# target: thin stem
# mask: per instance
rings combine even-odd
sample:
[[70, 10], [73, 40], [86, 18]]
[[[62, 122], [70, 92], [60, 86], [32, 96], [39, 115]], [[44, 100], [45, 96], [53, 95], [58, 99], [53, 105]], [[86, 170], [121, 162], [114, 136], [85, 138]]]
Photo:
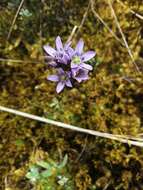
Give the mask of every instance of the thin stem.
[[9, 62], [22, 63], [28, 63], [26, 62], [31, 63], [42, 63], [39, 61], [31, 61], [27, 60], [27, 61], [22, 60], [8, 59], [0, 58], [0, 62]]
[[143, 147], [143, 142], [140, 142], [127, 139], [124, 139], [124, 135], [122, 139], [122, 137], [118, 137], [115, 135], [107, 133], [96, 131], [88, 129], [86, 129], [82, 128], [67, 124], [57, 121], [56, 121], [49, 119], [41, 117], [34, 115], [19, 111], [12, 109], [6, 107], [0, 106], [0, 110], [6, 112], [10, 113], [27, 118], [34, 120], [35, 120], [49, 124], [57, 126], [57, 127], [61, 127], [61, 128], [73, 130], [79, 132], [84, 133], [95, 136], [106, 138], [118, 141], [124, 143], [137, 146], [142, 147]]
[[84, 14], [83, 13], [83, 17], [77, 31], [75, 35], [78, 36], [78, 35], [81, 30], [81, 29], [83, 26], [85, 22], [88, 15], [88, 14], [90, 7], [90, 0], [87, 7], [87, 8]]
[[71, 41], [78, 27], [78, 26], [75, 25], [74, 28], [73, 28], [71, 33], [67, 41], [67, 42]]
[[113, 16], [115, 20], [117, 26], [121, 35], [124, 42], [125, 46], [127, 49], [128, 53], [131, 58], [132, 62], [135, 67], [135, 69], [138, 70], [136, 71], [140, 73], [139, 67], [137, 65], [135, 61], [132, 53], [130, 49], [124, 34], [121, 28], [117, 17], [112, 5], [110, 0], [108, 0], [108, 3], [111, 10]]
[[118, 37], [108, 26], [104, 20], [103, 20], [95, 10], [94, 7], [94, 0], [90, 0], [91, 4], [91, 9], [95, 17], [99, 19], [99, 20], [105, 27], [112, 35], [112, 37], [113, 35], [115, 39], [119, 42], [120, 42], [120, 45], [121, 43], [124, 47], [125, 45], [124, 44]]
[[12, 24], [9, 31], [7, 38], [7, 40], [9, 40], [13, 29], [15, 23], [19, 13], [22, 7], [25, 0], [21, 0], [20, 4], [17, 10], [13, 20], [12, 23]]
[[138, 13], [137, 13], [128, 7], [122, 2], [119, 0], [116, 1], [122, 5], [122, 6], [126, 8], [133, 14], [138, 18], [142, 20], [143, 20], [143, 16]]

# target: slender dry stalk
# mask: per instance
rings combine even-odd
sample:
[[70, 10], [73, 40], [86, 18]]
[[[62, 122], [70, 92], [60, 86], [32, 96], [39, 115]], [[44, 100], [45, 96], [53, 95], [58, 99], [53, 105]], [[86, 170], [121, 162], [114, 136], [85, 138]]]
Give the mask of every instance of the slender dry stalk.
[[136, 136], [140, 137], [143, 137], [143, 133], [140, 133]]
[[116, 1], [121, 4], [123, 7], [127, 8], [127, 10], [128, 10], [138, 18], [142, 20], [143, 20], [143, 16], [138, 13], [137, 13], [128, 7], [126, 6], [128, 5], [126, 5], [122, 2], [119, 0]]
[[143, 142], [143, 138], [139, 138], [138, 136], [134, 137], [133, 137], [129, 135], [128, 136], [124, 135], [114, 135], [119, 138], [130, 139], [131, 140]]
[[53, 125], [59, 127], [66, 129], [68, 129], [83, 133], [99, 137], [101, 137], [109, 139], [114, 140], [131, 145], [142, 147], [143, 147], [143, 142], [138, 141], [130, 140], [130, 137], [125, 139], [124, 137], [126, 136], [117, 137], [116, 135], [102, 132], [82, 128], [68, 124], [63, 123], [58, 121], [56, 121], [49, 119], [41, 117], [34, 115], [19, 111], [2, 106], [0, 106], [0, 110], [6, 112], [10, 113], [27, 118], [38, 121]]
[[[42, 11], [42, 7], [40, 5], [40, 10], [39, 14], [40, 12], [39, 17], [39, 24], [40, 22], [39, 26], [39, 30], [40, 42], [40, 46], [43, 47], [43, 39], [42, 41], [43, 37], [43, 27], [42, 23], [43, 17]], [[42, 47], [40, 52], [41, 54], [40, 58], [44, 64], [45, 63], [46, 63], [44, 52]], [[42, 2], [44, 7], [44, 4], [42, 0], [41, 0], [41, 4]]]
[[9, 31], [7, 38], [7, 40], [9, 40], [13, 29], [15, 23], [19, 13], [23, 5], [25, 0], [21, 0], [20, 4], [17, 10], [13, 20], [12, 23], [12, 24]]
[[27, 61], [22, 60], [8, 59], [0, 58], [0, 62], [8, 62], [21, 63], [28, 63], [26, 62], [31, 63], [42, 63], [39, 61], [31, 61], [27, 60]]
[[83, 26], [85, 22], [88, 15], [88, 14], [90, 7], [90, 0], [87, 7], [87, 8], [84, 14], [83, 13], [83, 17], [77, 31], [75, 35], [78, 36], [78, 35], [81, 30], [81, 29]]
[[132, 53], [130, 49], [124, 34], [121, 28], [117, 17], [112, 5], [111, 0], [109, 0], [107, 1], [110, 8], [113, 16], [115, 20], [117, 26], [121, 35], [124, 42], [125, 46], [127, 49], [129, 55], [131, 59], [133, 64], [135, 67], [136, 71], [140, 73], [140, 70], [135, 61]]
[[77, 158], [75, 162], [78, 162], [82, 156], [85, 151], [87, 144], [88, 136], [86, 136], [84, 144], [82, 150]]
[[78, 27], [78, 26], [75, 25], [67, 41], [68, 42], [72, 40], [73, 36], [74, 36], [76, 31]]
[[126, 46], [124, 44], [118, 37], [108, 26], [106, 23], [99, 15], [95, 10], [94, 5], [94, 0], [90, 0], [91, 4], [91, 9], [94, 16], [98, 19], [99, 19], [99, 20], [105, 27], [112, 35], [113, 37], [114, 35], [114, 38], [124, 46]]
[[112, 182], [112, 178], [105, 186], [103, 190], [107, 190], [107, 189]]

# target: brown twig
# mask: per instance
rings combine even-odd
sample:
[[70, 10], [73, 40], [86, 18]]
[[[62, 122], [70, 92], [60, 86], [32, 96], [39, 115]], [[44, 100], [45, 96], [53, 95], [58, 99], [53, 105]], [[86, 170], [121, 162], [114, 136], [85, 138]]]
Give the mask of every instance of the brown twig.
[[75, 162], [78, 162], [83, 154], [86, 148], [87, 144], [88, 136], [86, 136], [84, 144], [82, 150], [79, 155]]
[[108, 133], [101, 132], [88, 129], [86, 129], [75, 126], [68, 124], [63, 123], [58, 121], [56, 121], [42, 117], [27, 113], [13, 109], [2, 106], [0, 106], [0, 110], [6, 112], [20, 116], [34, 120], [41, 122], [42, 122], [53, 125], [58, 127], [75, 131], [83, 133], [90, 135], [96, 136], [118, 141], [122, 143], [126, 143], [127, 144], [136, 146], [141, 147], [143, 147], [143, 142], [137, 140], [137, 137], [136, 140], [130, 140], [130, 136], [121, 135], [119, 138], [118, 135], [116, 135]]
[[110, 29], [106, 23], [99, 15], [95, 10], [94, 5], [94, 0], [90, 0], [91, 4], [91, 9], [95, 17], [99, 19], [99, 20], [106, 28], [112, 35], [113, 37], [114, 35], [114, 38], [124, 46], [125, 46], [123, 43], [114, 32]]
[[122, 2], [119, 0], [116, 1], [122, 5], [122, 6], [126, 8], [133, 14], [138, 18], [142, 20], [143, 20], [143, 16], [138, 13], [137, 13], [128, 7]]
[[21, 0], [20, 4], [17, 10], [13, 20], [12, 23], [12, 24], [9, 31], [7, 38], [7, 40], [9, 40], [13, 29], [15, 23], [19, 13], [22, 7], [25, 0]]
[[124, 34], [120, 26], [118, 19], [114, 10], [112, 4], [110, 0], [107, 1], [110, 8], [113, 16], [115, 20], [117, 26], [121, 35], [124, 42], [125, 46], [127, 49], [129, 55], [132, 61], [133, 65], [134, 65], [137, 72], [140, 72], [139, 68], [136, 63], [134, 59], [133, 55], [130, 49]]
[[90, 0], [87, 7], [87, 8], [84, 14], [83, 15], [81, 22], [76, 33], [76, 36], [78, 36], [78, 35], [81, 30], [81, 29], [83, 26], [85, 22], [88, 15], [88, 14], [90, 7]]
[[39, 61], [32, 61], [26, 60], [28, 61], [20, 60], [10, 59], [0, 58], [0, 62], [8, 62], [21, 63], [28, 63], [26, 62], [31, 63], [42, 63]]
[[76, 31], [78, 27], [75, 25], [67, 41], [68, 42], [70, 42], [75, 34]]
[[103, 190], [107, 190], [107, 189], [111, 183], [112, 181], [111, 179], [105, 186]]
[[[43, 27], [42, 23], [43, 17], [42, 11], [42, 7], [40, 5], [40, 10], [39, 21], [40, 25], [39, 23], [39, 30], [40, 42], [40, 46], [43, 47], [43, 39], [42, 41], [43, 37]], [[41, 57], [40, 57], [43, 62], [45, 63], [45, 57], [44, 52], [42, 47], [41, 49]], [[41, 2], [43, 5], [44, 7], [44, 2], [41, 0]]]

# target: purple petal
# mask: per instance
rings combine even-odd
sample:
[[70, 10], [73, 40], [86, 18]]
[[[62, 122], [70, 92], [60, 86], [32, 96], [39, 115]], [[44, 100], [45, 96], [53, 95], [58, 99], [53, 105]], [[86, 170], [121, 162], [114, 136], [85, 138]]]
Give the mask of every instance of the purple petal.
[[85, 53], [81, 56], [82, 61], [87, 61], [91, 59], [95, 56], [96, 53], [93, 51], [89, 51]]
[[58, 93], [59, 93], [63, 90], [65, 86], [65, 82], [60, 82], [57, 84], [56, 91]]
[[74, 55], [75, 53], [76, 52], [72, 49], [74, 48], [69, 47], [67, 52], [71, 60]]
[[93, 70], [93, 67], [91, 65], [83, 63], [80, 64], [81, 67], [86, 69], [89, 70]]
[[54, 60], [51, 56], [47, 55], [43, 57], [47, 60], [45, 61], [53, 61]]
[[65, 64], [67, 64], [70, 59], [68, 55], [66, 54], [64, 54], [62, 59]]
[[55, 60], [59, 63], [64, 63], [63, 59], [59, 57]]
[[68, 50], [68, 49], [70, 46], [72, 42], [70, 41], [66, 43], [65, 42], [64, 49], [64, 50]]
[[81, 69], [77, 68], [79, 69], [72, 69], [72, 74], [74, 79], [75, 79], [79, 82], [84, 81], [82, 80], [87, 80], [88, 78], [88, 70], [83, 69], [79, 68]]
[[72, 84], [70, 80], [67, 80], [66, 82], [66, 86], [71, 87], [72, 87]]
[[48, 45], [46, 45], [43, 47], [47, 54], [48, 54], [53, 57], [55, 57], [56, 51], [56, 50]]
[[76, 46], [75, 51], [79, 54], [77, 55], [81, 55], [83, 51], [84, 43], [82, 39], [80, 39]]
[[67, 73], [68, 78], [71, 78], [72, 77], [72, 73], [73, 72], [69, 71]]
[[58, 51], [62, 51], [63, 49], [63, 45], [60, 37], [58, 36], [56, 39], [56, 47]]
[[76, 76], [76, 72], [77, 73], [79, 69], [78, 68], [74, 68], [71, 70], [72, 76], [72, 77]]
[[65, 73], [63, 69], [61, 68], [59, 68], [58, 71], [59, 75], [64, 75]]
[[47, 77], [47, 81], [48, 80], [55, 82], [58, 82], [59, 81], [59, 77], [56, 75], [51, 75]]
[[71, 62], [71, 68], [76, 68], [80, 65], [76, 64], [75, 64]]
[[53, 67], [57, 67], [57, 63], [55, 61], [51, 61], [47, 63], [49, 66]]

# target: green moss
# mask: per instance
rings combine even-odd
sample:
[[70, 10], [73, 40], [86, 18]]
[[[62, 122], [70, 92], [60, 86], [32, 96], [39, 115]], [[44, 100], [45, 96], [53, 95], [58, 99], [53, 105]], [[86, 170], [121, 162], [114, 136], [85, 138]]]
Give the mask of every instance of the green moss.
[[[30, 16], [21, 13], [18, 17], [15, 24], [9, 41], [7, 41], [7, 36], [18, 5], [20, 1], [10, 1], [4, 0], [0, 9], [0, 58], [25, 60], [22, 62], [0, 62], [0, 105], [10, 107], [30, 113], [86, 128], [116, 134], [125, 134], [135, 136], [143, 131], [142, 127], [143, 119], [143, 75], [135, 72], [134, 66], [126, 48], [120, 44], [94, 16], [90, 10], [88, 17], [77, 37], [73, 41], [74, 44], [78, 38], [82, 37], [86, 45], [86, 49], [95, 49], [97, 53], [96, 59], [91, 63], [94, 67], [94, 71], [91, 73], [90, 78], [87, 82], [77, 85], [72, 89], [65, 89], [63, 93], [57, 95], [55, 91], [55, 84], [47, 81], [46, 77], [51, 72], [44, 63], [42, 45], [48, 42], [52, 44], [56, 36], [61, 35], [66, 41], [74, 25], [78, 26], [87, 7], [88, 1], [79, 0], [53, 1], [38, 1], [34, 0], [25, 2], [23, 6], [23, 10], [27, 10]], [[0, 189], [8, 188], [16, 190], [28, 190], [32, 188], [25, 176], [32, 159], [32, 164], [37, 159], [44, 160], [47, 156], [53, 160], [58, 161], [67, 153], [69, 159], [67, 171], [68, 175], [72, 176], [71, 184], [74, 185], [73, 189], [85, 190], [92, 189], [104, 189], [107, 184], [107, 189], [123, 190], [130, 190], [143, 189], [142, 177], [143, 157], [143, 149], [101, 138], [98, 138], [59, 128], [23, 118], [6, 113], [0, 112]], [[123, 31], [137, 63], [142, 72], [143, 68], [142, 53], [143, 49], [142, 36], [142, 21], [129, 11], [128, 7], [141, 15], [143, 8], [139, 0], [133, 1], [125, 0], [126, 8], [115, 1], [113, 5]], [[116, 34], [121, 39], [110, 10], [104, 0], [102, 1], [96, 0], [95, 9]]]

